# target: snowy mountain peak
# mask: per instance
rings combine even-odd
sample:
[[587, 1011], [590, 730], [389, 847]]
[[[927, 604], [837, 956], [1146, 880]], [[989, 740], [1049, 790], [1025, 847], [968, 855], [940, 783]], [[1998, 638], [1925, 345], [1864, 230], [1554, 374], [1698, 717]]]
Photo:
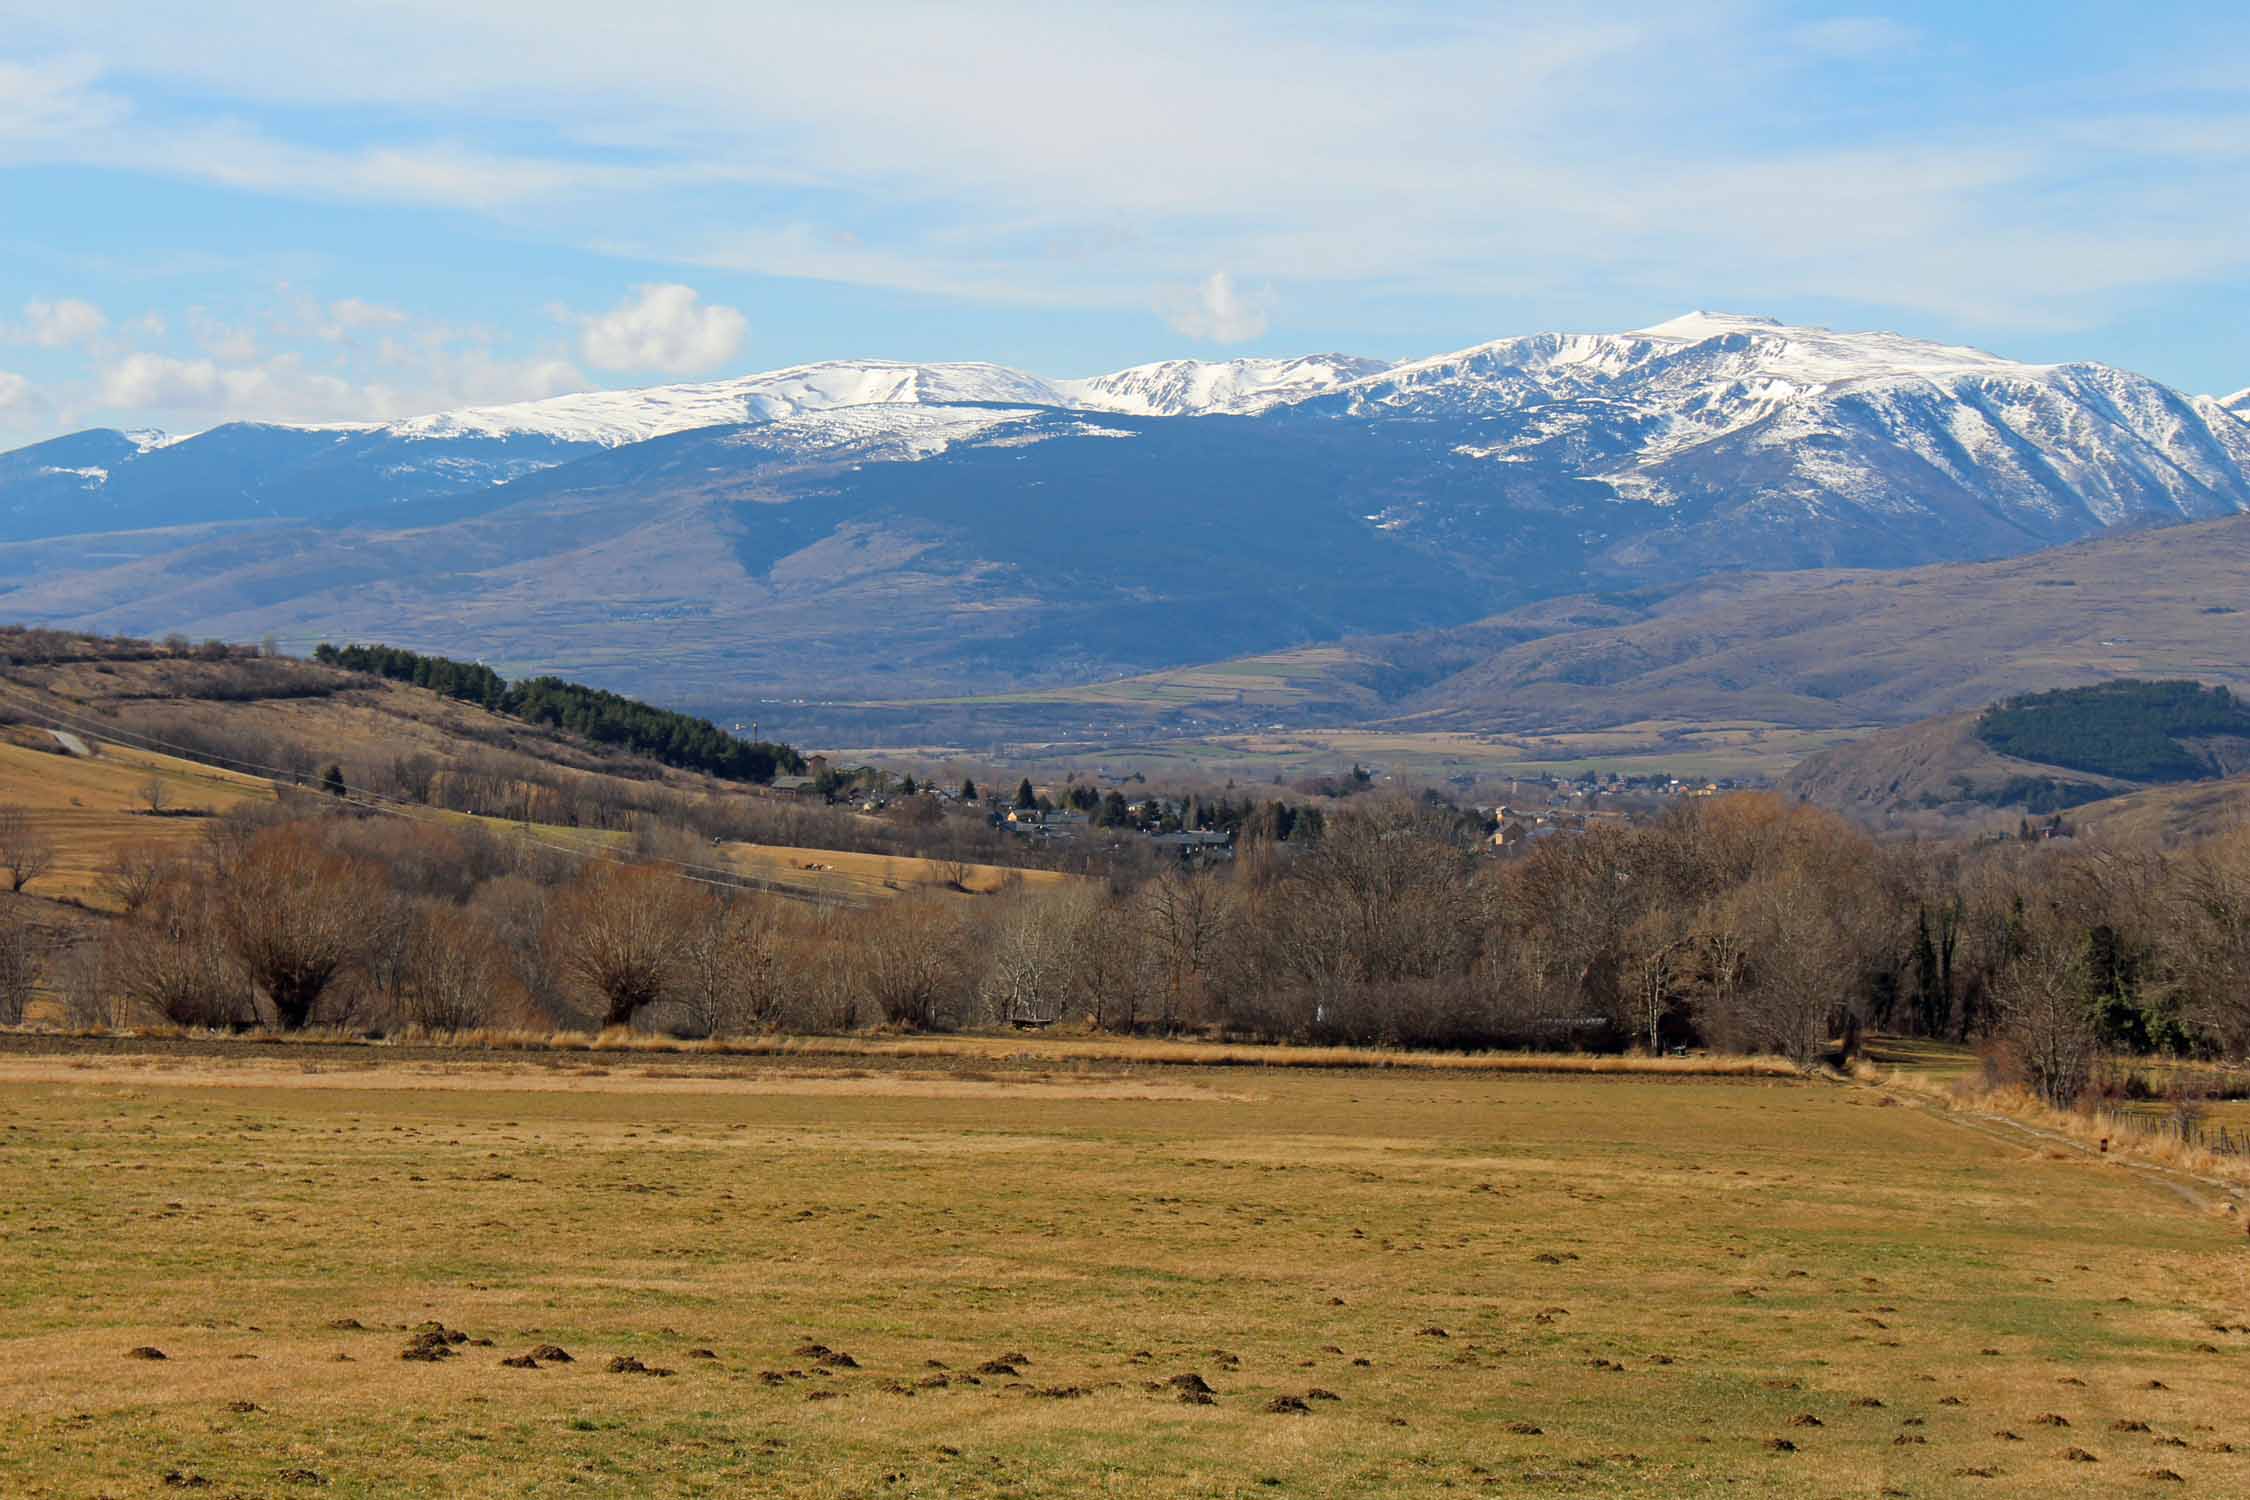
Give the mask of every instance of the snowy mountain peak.
[[2219, 398], [2219, 404], [2229, 410], [2250, 418], [2250, 388], [2246, 388], [2230, 396]]
[[1084, 379], [1054, 382], [1056, 390], [1074, 406], [1142, 415], [1186, 415], [1251, 412], [1323, 393], [1390, 368], [1386, 361], [1336, 354], [1320, 354], [1289, 358], [1244, 358], [1215, 362], [1182, 359], [1156, 362]]
[[1693, 342], [1729, 333], [1774, 330], [1786, 327], [1779, 320], [1766, 316], [1697, 310], [1659, 324], [1630, 331], [1628, 336], [1635, 335]]
[[795, 366], [722, 381], [570, 395], [529, 402], [436, 413], [391, 424], [387, 432], [408, 439], [534, 436], [610, 447], [703, 427], [769, 422], [840, 407], [963, 403], [1064, 404], [1058, 392], [1046, 382], [1017, 370], [985, 363], [916, 364], [884, 361], [845, 360]]

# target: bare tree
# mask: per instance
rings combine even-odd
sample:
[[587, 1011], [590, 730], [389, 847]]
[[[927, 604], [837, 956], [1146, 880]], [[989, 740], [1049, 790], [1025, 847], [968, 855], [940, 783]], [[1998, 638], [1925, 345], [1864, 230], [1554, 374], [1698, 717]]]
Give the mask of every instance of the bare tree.
[[219, 893], [220, 932], [231, 957], [270, 1005], [277, 1025], [290, 1030], [304, 1028], [329, 985], [364, 952], [366, 918], [387, 892], [372, 868], [325, 848], [311, 824], [286, 824], [259, 834], [244, 850]]
[[695, 887], [668, 873], [644, 867], [589, 861], [576, 880], [555, 897], [548, 925], [548, 946], [569, 979], [596, 1004], [603, 1027], [629, 1027], [641, 1009], [671, 998], [680, 967], [682, 940], [694, 914]]
[[413, 924], [398, 1003], [401, 1016], [411, 1025], [432, 1033], [455, 1033], [483, 1024], [488, 1017], [501, 966], [494, 934], [481, 923], [452, 907], [434, 903], [418, 913]]
[[1142, 906], [1162, 972], [1158, 1022], [1167, 1033], [1177, 1031], [1202, 997], [1211, 974], [1220, 956], [1234, 916], [1222, 888], [1214, 875], [1175, 867], [1167, 869], [1142, 888]]
[[218, 933], [217, 897], [209, 883], [182, 875], [166, 880], [133, 918], [114, 927], [104, 961], [117, 993], [180, 1026], [219, 1026], [239, 1024], [249, 1011], [246, 983], [229, 959]]
[[737, 1035], [770, 1029], [780, 1018], [784, 996], [780, 983], [778, 945], [770, 906], [750, 895], [726, 899], [714, 893], [689, 920], [682, 935], [673, 997], [692, 1027], [705, 1036]]
[[116, 851], [96, 877], [96, 888], [129, 916], [137, 913], [176, 865], [177, 861], [158, 845], [142, 843], [124, 846]]
[[1045, 902], [1020, 896], [1012, 898], [990, 939], [989, 961], [980, 991], [987, 1016], [1015, 1024], [1047, 1024], [1058, 1019], [1066, 981], [1066, 937]]
[[139, 798], [145, 804], [150, 815], [161, 816], [169, 802], [169, 785], [162, 776], [153, 774], [140, 784], [138, 791]]
[[40, 981], [46, 958], [43, 941], [37, 929], [11, 903], [0, 911], [0, 1025], [17, 1026], [23, 1021], [27, 1002]]
[[2045, 930], [2034, 933], [2021, 956], [2005, 970], [1994, 990], [2004, 1038], [2011, 1044], [2028, 1086], [2048, 1105], [2063, 1109], [2076, 1102], [2090, 1081], [2099, 1046], [2098, 1023], [2089, 994], [2089, 974], [2085, 944], [2060, 932]]
[[868, 915], [858, 966], [869, 995], [887, 1023], [916, 1030], [928, 1030], [954, 1021], [962, 989], [963, 935], [958, 917], [947, 904], [934, 897], [908, 895], [894, 899]]
[[0, 806], [0, 867], [10, 876], [10, 890], [20, 892], [32, 881], [45, 875], [53, 868], [57, 855], [53, 841], [31, 814], [19, 806]]

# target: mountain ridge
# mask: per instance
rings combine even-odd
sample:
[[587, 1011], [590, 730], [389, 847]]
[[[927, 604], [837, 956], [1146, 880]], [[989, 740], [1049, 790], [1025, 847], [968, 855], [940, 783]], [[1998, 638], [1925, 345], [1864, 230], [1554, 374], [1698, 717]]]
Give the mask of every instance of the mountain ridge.
[[693, 704], [736, 705], [762, 698], [938, 696], [1101, 680], [1365, 635], [1458, 627], [1546, 598], [1810, 569], [1903, 567], [2005, 558], [2081, 539], [2250, 511], [2250, 423], [2221, 405], [2100, 364], [2035, 364], [1891, 333], [1843, 333], [1707, 311], [1621, 334], [1533, 334], [1397, 364], [1345, 356], [1160, 362], [1081, 381], [1049, 381], [998, 365], [836, 361], [715, 381], [435, 414], [380, 426], [224, 425], [178, 441], [97, 429], [0, 455], [0, 614], [87, 628], [298, 638], [365, 630], [440, 653], [493, 640], [514, 664], [632, 688], [653, 673]]

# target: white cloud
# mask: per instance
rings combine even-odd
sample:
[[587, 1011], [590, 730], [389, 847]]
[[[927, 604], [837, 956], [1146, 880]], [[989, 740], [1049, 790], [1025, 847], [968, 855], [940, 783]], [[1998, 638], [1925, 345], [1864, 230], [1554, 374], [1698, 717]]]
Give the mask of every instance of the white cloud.
[[747, 334], [747, 321], [737, 309], [719, 304], [702, 305], [695, 289], [679, 284], [641, 285], [634, 295], [607, 312], [586, 321], [580, 335], [580, 350], [589, 364], [607, 370], [652, 370], [674, 375], [702, 373], [727, 363], [741, 350]]
[[54, 301], [33, 300], [24, 305], [24, 324], [13, 333], [17, 340], [50, 349], [60, 349], [91, 342], [107, 327], [108, 319], [97, 306], [79, 299], [61, 299]]
[[32, 399], [32, 387], [27, 377], [7, 371], [0, 371], [0, 413], [29, 407]]
[[1238, 289], [1227, 272], [1215, 272], [1186, 294], [1174, 297], [1166, 306], [1166, 320], [1174, 330], [1188, 337], [1220, 343], [1238, 343], [1257, 338], [1268, 328], [1272, 299], [1271, 292], [1246, 293]]

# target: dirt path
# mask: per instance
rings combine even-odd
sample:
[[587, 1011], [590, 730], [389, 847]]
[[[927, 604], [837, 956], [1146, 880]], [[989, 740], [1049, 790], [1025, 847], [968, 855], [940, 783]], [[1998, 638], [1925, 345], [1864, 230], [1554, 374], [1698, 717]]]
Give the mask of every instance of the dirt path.
[[[2004, 1116], [1978, 1113], [1963, 1114], [1915, 1099], [1914, 1105], [1928, 1116], [2007, 1144], [2024, 1145], [2015, 1136], [2029, 1137], [2032, 1141], [2065, 1149], [2092, 1160], [2114, 1164], [2137, 1173], [2180, 1198], [2188, 1206], [2202, 1213], [2241, 1212], [2244, 1190], [2221, 1180], [2103, 1153], [2063, 1135]], [[2208, 1196], [2197, 1188], [2209, 1189], [2214, 1196]]]

